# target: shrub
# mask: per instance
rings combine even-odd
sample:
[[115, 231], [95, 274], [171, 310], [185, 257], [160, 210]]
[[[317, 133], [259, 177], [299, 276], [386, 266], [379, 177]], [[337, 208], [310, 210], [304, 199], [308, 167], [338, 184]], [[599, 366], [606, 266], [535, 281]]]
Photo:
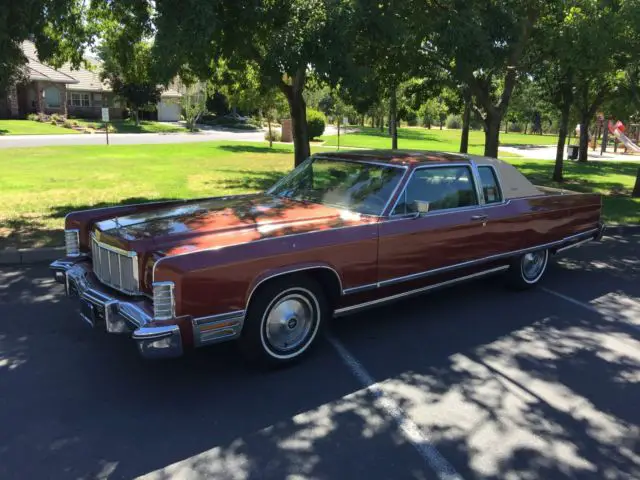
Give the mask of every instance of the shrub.
[[79, 126], [79, 123], [77, 121], [73, 121], [72, 124], [72, 126], [77, 127]]
[[52, 119], [50, 122], [51, 125], [57, 126], [57, 124], [56, 120]]
[[75, 123], [68, 120], [65, 120], [63, 123], [63, 127], [66, 128], [70, 129], [73, 127], [73, 123]]
[[38, 115], [32, 113], [27, 115], [27, 120], [34, 121], [38, 121], [40, 120]]
[[58, 122], [64, 121], [63, 120], [63, 118], [58, 114], [52, 114], [51, 116], [51, 120]]
[[265, 140], [270, 141], [274, 141], [278, 142], [281, 141], [281, 131], [277, 129], [272, 128], [271, 137], [270, 139], [269, 136], [269, 131], [265, 131]]
[[511, 132], [518, 133], [523, 131], [523, 127], [521, 124], [514, 122], [510, 122], [509, 127], [509, 131]]
[[409, 110], [406, 114], [406, 119], [408, 127], [409, 126], [417, 126], [418, 121], [418, 117], [416, 113], [413, 111]]
[[446, 120], [445, 125], [447, 129], [461, 129], [462, 127], [462, 120], [460, 116], [461, 115], [457, 115], [451, 114], [447, 116]]
[[311, 109], [307, 109], [306, 115], [307, 119], [308, 134], [310, 139], [314, 138], [319, 137], [323, 134], [325, 129], [326, 119], [325, 115], [321, 112], [316, 110]]
[[90, 123], [86, 125], [86, 128], [91, 129], [97, 129], [97, 126], [94, 124]]

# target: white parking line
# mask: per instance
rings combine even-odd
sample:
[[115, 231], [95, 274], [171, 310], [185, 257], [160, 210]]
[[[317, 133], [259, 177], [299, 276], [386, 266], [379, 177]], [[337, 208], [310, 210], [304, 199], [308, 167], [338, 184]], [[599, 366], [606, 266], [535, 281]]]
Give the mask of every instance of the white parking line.
[[346, 348], [341, 342], [331, 335], [328, 335], [328, 340], [336, 350], [343, 361], [367, 391], [373, 394], [376, 404], [397, 423], [400, 430], [407, 441], [412, 444], [417, 451], [441, 480], [462, 480], [461, 476], [454, 468], [440, 453], [416, 423], [411, 420], [407, 414], [393, 399], [386, 395], [377, 385], [374, 379], [361, 364]]
[[[603, 312], [595, 306], [585, 302], [583, 302], [574, 298], [553, 290], [549, 289], [545, 287], [540, 287], [541, 290], [551, 295], [555, 296], [573, 304], [595, 313], [596, 313], [602, 316]], [[614, 315], [615, 320], [622, 322], [626, 325], [630, 327], [640, 331], [640, 326], [626, 321], [622, 318], [616, 315]]]

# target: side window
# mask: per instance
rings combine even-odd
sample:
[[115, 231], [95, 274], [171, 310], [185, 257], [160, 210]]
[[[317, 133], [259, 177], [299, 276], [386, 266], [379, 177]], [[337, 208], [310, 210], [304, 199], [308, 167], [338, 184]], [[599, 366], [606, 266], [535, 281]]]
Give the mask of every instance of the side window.
[[502, 202], [502, 195], [497, 177], [493, 168], [484, 166], [478, 167], [485, 204], [499, 203]]
[[399, 215], [419, 212], [424, 213], [432, 211], [478, 205], [478, 200], [470, 168], [465, 166], [457, 167], [433, 167], [416, 170], [409, 181], [392, 214]]

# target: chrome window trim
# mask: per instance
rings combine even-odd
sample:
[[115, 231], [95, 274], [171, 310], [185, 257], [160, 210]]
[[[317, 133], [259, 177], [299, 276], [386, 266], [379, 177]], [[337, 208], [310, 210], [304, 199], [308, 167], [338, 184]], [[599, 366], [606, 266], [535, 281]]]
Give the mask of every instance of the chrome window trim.
[[468, 163], [461, 162], [457, 162], [428, 165], [422, 165], [413, 169], [404, 185], [402, 192], [398, 196], [393, 206], [388, 214], [390, 218], [409, 215], [410, 214], [402, 214], [392, 215], [400, 199], [406, 190], [411, 180], [415, 173], [421, 170], [437, 168], [446, 168], [465, 167], [469, 169], [470, 177], [474, 185], [474, 190], [476, 193], [477, 204], [468, 206], [437, 210], [420, 214], [421, 217], [429, 216], [433, 214], [446, 213], [454, 211], [459, 211], [463, 209], [475, 209], [482, 208], [484, 205], [480, 203], [480, 200], [478, 190], [478, 182], [476, 178], [477, 172], [474, 171], [474, 162], [470, 159]]
[[480, 272], [442, 282], [401, 293], [359, 304], [338, 309], [334, 311], [334, 317], [340, 316], [385, 303], [414, 295], [453, 284], [458, 283], [475, 278], [503, 271], [509, 268], [508, 266], [500, 266]]
[[358, 160], [328, 157], [322, 154], [314, 154], [303, 161], [300, 165], [289, 172], [282, 177], [272, 186], [264, 192], [265, 194], [276, 196], [271, 192], [283, 182], [285, 177], [290, 173], [301, 167], [307, 162], [311, 162], [315, 159], [353, 163], [374, 165], [379, 167], [394, 168], [404, 170], [404, 174], [400, 178], [397, 184], [384, 206], [377, 215], [373, 214], [366, 214], [358, 212], [353, 212], [358, 214], [373, 217], [383, 217], [390, 203], [394, 197], [403, 181], [409, 168], [407, 165], [398, 165], [390, 163], [379, 162], [366, 160]]
[[480, 173], [480, 168], [488, 168], [492, 170], [499, 190], [501, 200], [500, 202], [484, 203], [485, 207], [497, 206], [502, 205], [509, 203], [511, 199], [507, 200], [505, 198], [503, 189], [502, 185], [502, 181], [496, 168], [490, 164], [485, 165], [477, 165], [478, 175], [478, 183], [480, 187], [480, 193], [484, 201], [484, 193], [481, 180]]

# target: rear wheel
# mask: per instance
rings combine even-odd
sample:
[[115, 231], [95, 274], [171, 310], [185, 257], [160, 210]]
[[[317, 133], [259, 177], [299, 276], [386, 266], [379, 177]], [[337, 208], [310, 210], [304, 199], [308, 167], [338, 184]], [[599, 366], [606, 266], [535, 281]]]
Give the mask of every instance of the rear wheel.
[[300, 275], [270, 281], [257, 291], [249, 306], [239, 343], [242, 351], [251, 362], [266, 366], [276, 366], [292, 363], [303, 357], [316, 342], [319, 333], [328, 315], [327, 302], [323, 290], [313, 279]]
[[549, 251], [545, 249], [527, 253], [515, 258], [512, 262], [508, 271], [507, 275], [509, 286], [521, 290], [533, 287], [540, 281], [547, 269], [549, 255]]

